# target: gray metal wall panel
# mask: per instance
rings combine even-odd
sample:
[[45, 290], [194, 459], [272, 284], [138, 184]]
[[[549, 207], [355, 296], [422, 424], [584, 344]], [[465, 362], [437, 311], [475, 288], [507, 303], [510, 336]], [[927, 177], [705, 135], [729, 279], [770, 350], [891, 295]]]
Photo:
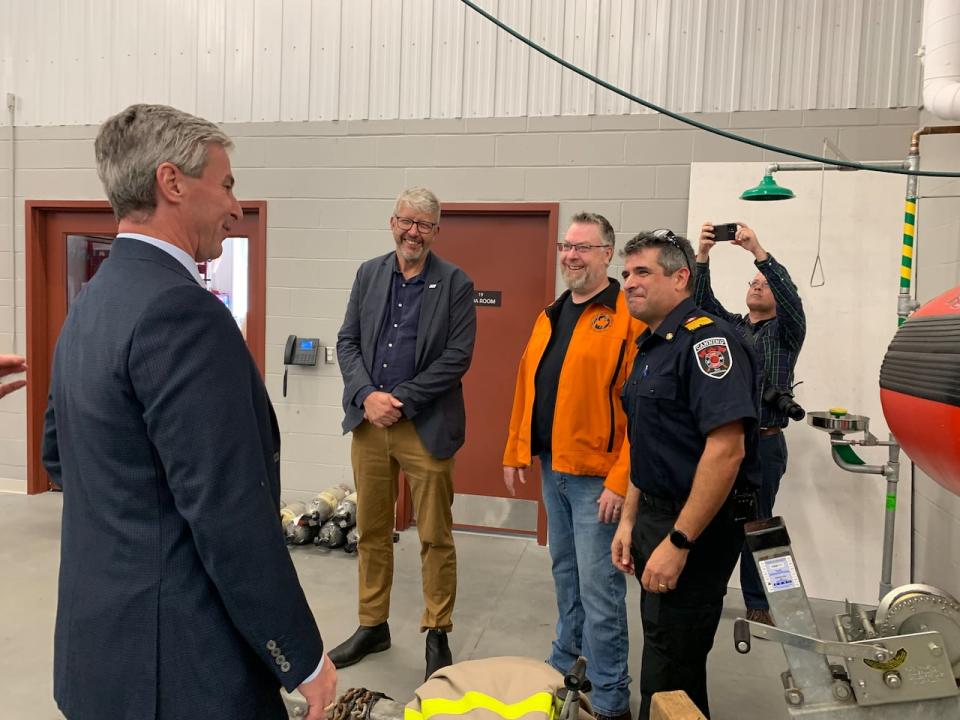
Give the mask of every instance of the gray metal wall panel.
[[[69, 45], [63, 45], [65, 38], [60, 37], [64, 26], [61, 20], [61, 8], [64, 0], [37, 0], [34, 17], [45, 18], [49, 32], [41, 33], [37, 38], [37, 53], [46, 60], [37, 67], [37, 87], [54, 88], [56, 92], [46, 92], [37, 99], [36, 110], [38, 117], [67, 117], [63, 105], [64, 93], [59, 92], [61, 79], [64, 73], [62, 66], [63, 61], [61, 47], [68, 49]], [[7, 35], [10, 44], [6, 46], [10, 52], [14, 50], [14, 39]], [[4, 34], [13, 33], [14, 26], [12, 21]]]
[[[575, 65], [596, 75], [597, 67], [600, 0], [567, 0], [564, 15], [563, 44], [561, 56]], [[564, 72], [562, 76], [561, 95], [561, 115], [587, 115], [595, 113], [596, 84], [571, 72]]]
[[[514, 117], [526, 115], [527, 109], [529, 74], [528, 69], [532, 51], [517, 39], [505, 33], [501, 33], [497, 50], [497, 81], [495, 91], [495, 107], [494, 114], [499, 117]], [[527, 0], [500, 0], [498, 17], [522, 34], [528, 35], [530, 28], [531, 3]]]
[[[616, 114], [648, 111], [586, 81], [533, 52], [455, 0], [37, 0], [8, 0], [0, 4], [3, 19], [0, 90], [18, 95], [17, 123], [28, 125], [95, 123], [132, 101], [166, 102], [223, 122]], [[679, 112], [710, 112], [918, 106], [921, 68], [915, 54], [920, 42], [921, 0], [479, 0], [483, 7], [555, 53], [646, 99]]]
[[[138, 100], [144, 102], [169, 103], [170, 71], [168, 40], [168, 23], [173, 21], [161, 3], [141, 2], [136, 31], [138, 36], [139, 69], [138, 84]], [[44, 118], [44, 124], [55, 124], [52, 118]]]
[[87, 66], [90, 39], [84, 23], [87, 4], [85, 0], [77, 0], [73, 2], [62, 0], [59, 13], [60, 33], [59, 41], [61, 45], [59, 54], [61, 71], [58, 78], [60, 85], [60, 111], [68, 124], [80, 123], [85, 114], [84, 80], [88, 73]]
[[[634, 0], [610, 0], [601, 4], [599, 34], [604, 40], [601, 44], [598, 54], [598, 75], [619, 88], [630, 90], [632, 77], [634, 15], [636, 5]], [[597, 88], [596, 114], [623, 114], [629, 112], [631, 103], [624, 98], [604, 88]]]
[[224, 117], [226, 92], [225, 88], [226, 28], [225, 16], [226, 10], [226, 0], [204, 0], [198, 5], [197, 33], [196, 113], [203, 117]]
[[374, 0], [372, 7], [370, 53], [370, 75], [369, 84], [370, 104], [368, 118], [373, 119], [395, 119], [399, 118], [400, 90], [401, 27], [403, 3], [397, 2], [382, 2]]
[[282, 4], [282, 39], [280, 81], [280, 119], [286, 121], [300, 121], [310, 116], [310, 91], [312, 27], [312, 7], [311, 0], [285, 0]]
[[399, 113], [401, 118], [430, 118], [431, 97], [433, 30], [433, 0], [404, 0], [402, 7], [400, 71], [400, 104]]
[[310, 91], [308, 120], [334, 120], [339, 118], [341, 83], [341, 0], [312, 0], [311, 17]]
[[[529, 95], [527, 116], [548, 116], [560, 114], [560, 88], [562, 68], [539, 53], [534, 52], [530, 54], [529, 71]], [[562, 52], [563, 25], [564, 19], [563, 14], [556, 11], [556, 4], [550, 0], [532, 0], [531, 21], [531, 39], [542, 47], [555, 53]]]
[[341, 81], [339, 100], [340, 111], [339, 120], [359, 120], [368, 118], [371, 75], [370, 58], [371, 26], [371, 0], [343, 0], [341, 4]]
[[[198, 0], [167, 0], [168, 17], [177, 19], [168, 24], [169, 46], [170, 104], [176, 107], [191, 107], [196, 110], [198, 82]], [[183, 32], [183, 28], [190, 28], [192, 32]], [[86, 0], [96, 5], [98, 0]]]
[[433, 19], [434, 30], [430, 116], [436, 118], [453, 118], [462, 116], [462, 81], [464, 62], [465, 24], [465, 6], [458, 2], [452, 3], [447, 0], [435, 0]]
[[255, 0], [254, 9], [253, 60], [253, 81], [251, 119], [256, 122], [280, 121], [283, 18], [284, 4], [271, 0]]
[[[472, 11], [466, 14], [464, 53], [463, 92], [463, 117], [489, 117], [494, 115], [494, 89], [497, 74], [496, 70], [497, 42], [501, 34], [497, 28]], [[498, 10], [498, 0], [488, 0], [485, 4], [491, 13], [496, 14]]]
[[225, 40], [225, 77], [224, 110], [223, 119], [229, 122], [247, 122], [251, 120], [253, 86], [254, 48], [254, 0], [229, 0], [230, 8], [226, 13]]

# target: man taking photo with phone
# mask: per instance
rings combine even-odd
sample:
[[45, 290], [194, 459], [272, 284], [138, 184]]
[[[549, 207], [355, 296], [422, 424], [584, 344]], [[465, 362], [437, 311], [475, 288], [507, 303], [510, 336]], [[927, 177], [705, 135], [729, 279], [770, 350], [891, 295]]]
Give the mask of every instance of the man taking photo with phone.
[[[785, 267], [777, 262], [759, 243], [756, 233], [743, 222], [715, 226], [708, 222], [702, 225], [696, 258], [695, 301], [699, 307], [724, 319], [740, 331], [755, 351], [761, 378], [761, 396], [759, 451], [762, 481], [758, 496], [757, 514], [760, 519], [771, 517], [776, 496], [787, 462], [787, 449], [783, 431], [790, 419], [794, 370], [805, 336], [806, 320], [800, 296]], [[711, 286], [709, 255], [718, 240], [728, 238], [731, 245], [742, 248], [753, 255], [757, 273], [748, 283], [746, 302], [748, 312], [744, 315], [728, 312], [714, 295]], [[773, 624], [763, 587], [750, 551], [744, 546], [740, 564], [741, 586], [749, 620]]]

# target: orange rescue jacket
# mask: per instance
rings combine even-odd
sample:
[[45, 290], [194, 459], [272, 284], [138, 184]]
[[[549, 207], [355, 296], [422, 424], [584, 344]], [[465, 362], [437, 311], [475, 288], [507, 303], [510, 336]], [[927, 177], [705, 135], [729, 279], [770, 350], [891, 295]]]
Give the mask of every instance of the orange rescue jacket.
[[[574, 329], [559, 377], [551, 443], [552, 466], [557, 472], [605, 477], [605, 487], [625, 496], [629, 477], [629, 447], [626, 438], [626, 418], [620, 397], [623, 385], [630, 373], [637, 350], [636, 340], [647, 326], [630, 316], [624, 296], [615, 280], [611, 280], [609, 286], [583, 312]], [[535, 376], [553, 330], [550, 316], [570, 294], [568, 290], [538, 316], [530, 338], [520, 361], [503, 464], [509, 467], [525, 467], [531, 464], [531, 428], [535, 389]]]

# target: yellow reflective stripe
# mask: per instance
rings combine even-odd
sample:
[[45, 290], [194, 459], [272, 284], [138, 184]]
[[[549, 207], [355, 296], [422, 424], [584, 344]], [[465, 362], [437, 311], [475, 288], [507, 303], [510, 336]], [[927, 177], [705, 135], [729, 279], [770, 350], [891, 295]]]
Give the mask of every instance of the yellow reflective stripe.
[[912, 258], [913, 254], [913, 247], [908, 245], [902, 245], [902, 257], [908, 257]]
[[904, 226], [903, 234], [910, 237], [914, 237], [914, 226], [911, 224], [905, 223]]
[[905, 201], [905, 211], [911, 214], [915, 214], [916, 208], [916, 203], [912, 201]]
[[463, 715], [475, 709], [486, 709], [507, 720], [515, 720], [529, 713], [540, 712], [550, 718], [553, 710], [553, 695], [548, 692], [540, 692], [513, 704], [506, 704], [495, 698], [480, 692], [468, 691], [461, 699], [428, 698], [421, 700], [421, 712], [407, 707], [404, 714], [405, 720], [428, 720], [435, 715]]
[[907, 267], [901, 267], [901, 277], [909, 280], [911, 277], [911, 268]]

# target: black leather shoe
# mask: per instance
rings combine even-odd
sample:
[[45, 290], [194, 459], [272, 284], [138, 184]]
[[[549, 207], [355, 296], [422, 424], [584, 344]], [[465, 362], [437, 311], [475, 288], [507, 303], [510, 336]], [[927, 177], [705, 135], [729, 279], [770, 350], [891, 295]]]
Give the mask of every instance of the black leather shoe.
[[387, 621], [375, 626], [359, 626], [353, 635], [328, 653], [328, 657], [337, 669], [343, 668], [357, 663], [370, 654], [385, 651], [391, 647], [391, 639]]
[[447, 634], [444, 630], [436, 628], [432, 628], [427, 631], [426, 644], [426, 664], [425, 681], [437, 670], [452, 664], [452, 657], [448, 643]]

